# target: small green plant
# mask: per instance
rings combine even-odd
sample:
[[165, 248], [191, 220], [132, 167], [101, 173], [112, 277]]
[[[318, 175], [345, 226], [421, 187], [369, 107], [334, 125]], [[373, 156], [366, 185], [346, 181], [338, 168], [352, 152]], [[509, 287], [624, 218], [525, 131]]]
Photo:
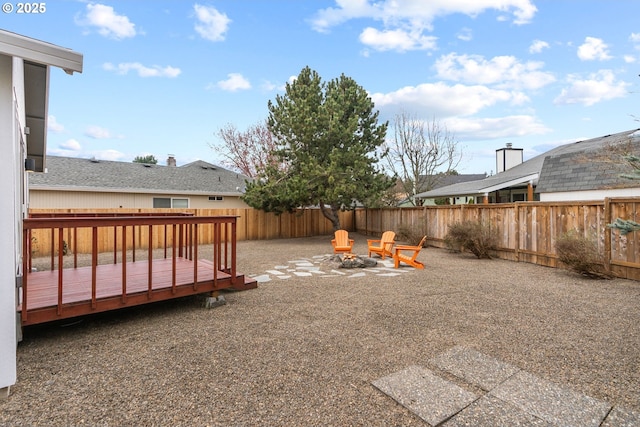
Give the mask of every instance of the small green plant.
[[466, 250], [471, 252], [479, 258], [491, 259], [491, 252], [497, 249], [498, 241], [497, 237], [492, 231], [490, 227], [480, 221], [464, 221], [455, 223], [449, 226], [448, 231], [444, 239], [445, 243], [449, 249], [458, 252]]
[[603, 264], [603, 255], [599, 252], [597, 244], [594, 240], [588, 238], [574, 230], [561, 235], [556, 242], [556, 250], [559, 261], [566, 265], [569, 269], [585, 276], [595, 278], [605, 278], [610, 276], [605, 270]]

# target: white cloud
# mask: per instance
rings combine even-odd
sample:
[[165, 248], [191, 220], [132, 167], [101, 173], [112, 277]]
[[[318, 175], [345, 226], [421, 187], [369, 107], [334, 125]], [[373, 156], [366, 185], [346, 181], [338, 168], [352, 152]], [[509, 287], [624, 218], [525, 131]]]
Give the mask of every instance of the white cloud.
[[488, 60], [479, 55], [471, 55], [451, 53], [440, 57], [435, 64], [437, 75], [441, 78], [475, 84], [490, 85], [495, 85], [500, 88], [515, 88], [538, 89], [555, 81], [555, 77], [550, 73], [541, 71], [544, 65], [542, 62], [529, 61], [521, 64], [514, 56], [498, 56]]
[[310, 21], [313, 29], [320, 32], [326, 32], [332, 27], [353, 19], [366, 18], [382, 21], [386, 27], [399, 27], [401, 23], [408, 25], [413, 29], [422, 28], [430, 29], [433, 21], [438, 17], [459, 13], [471, 16], [476, 16], [491, 9], [503, 12], [513, 16], [513, 22], [518, 25], [530, 22], [537, 10], [531, 0], [483, 0], [479, 1], [457, 0], [383, 0], [379, 1], [369, 0], [336, 0], [336, 7], [331, 7], [319, 10]]
[[400, 52], [412, 50], [432, 50], [436, 48], [436, 43], [437, 37], [429, 36], [425, 36], [418, 32], [408, 32], [401, 29], [380, 31], [372, 27], [368, 27], [361, 33], [359, 38], [362, 43], [375, 49], [380, 51], [395, 50]]
[[196, 16], [197, 22], [195, 25], [196, 32], [204, 39], [212, 41], [221, 41], [225, 39], [225, 34], [227, 31], [231, 22], [227, 15], [210, 6], [206, 6], [195, 4], [194, 9]]
[[633, 42], [634, 43], [640, 43], [640, 33], [633, 33], [629, 36], [629, 40]]
[[471, 41], [473, 38], [473, 33], [471, 29], [469, 28], [464, 28], [458, 32], [457, 37], [459, 40], [466, 41]]
[[65, 128], [62, 124], [58, 123], [55, 116], [51, 115], [49, 115], [47, 119], [47, 130], [52, 132], [55, 133], [59, 133], [63, 132]]
[[571, 85], [567, 88], [562, 90], [560, 95], [554, 101], [555, 104], [582, 104], [586, 106], [590, 106], [603, 101], [624, 97], [628, 94], [627, 87], [629, 84], [621, 81], [617, 81], [614, 73], [610, 70], [602, 70], [592, 74], [584, 80], [577, 75], [568, 75], [568, 81]]
[[220, 81], [217, 83], [217, 87], [223, 90], [233, 92], [240, 90], [246, 90], [251, 88], [250, 82], [239, 73], [230, 73], [227, 80]]
[[86, 14], [76, 18], [76, 24], [87, 27], [96, 27], [99, 34], [103, 36], [119, 40], [126, 38], [134, 37], [137, 33], [135, 26], [126, 15], [119, 15], [115, 12], [113, 7], [100, 4], [86, 4]]
[[635, 63], [637, 60], [637, 58], [631, 55], [625, 55], [624, 54], [623, 59], [625, 62], [626, 63]]
[[457, 137], [464, 140], [479, 140], [505, 138], [532, 135], [540, 135], [550, 132], [550, 129], [543, 124], [536, 117], [529, 115], [513, 115], [504, 117], [490, 118], [465, 118], [457, 117], [451, 118], [446, 121], [447, 127], [455, 132]]
[[582, 45], [578, 47], [577, 54], [580, 59], [585, 61], [594, 60], [607, 60], [612, 58], [609, 54], [608, 49], [608, 45], [604, 43], [602, 39], [591, 37], [586, 37], [585, 41]]
[[138, 76], [143, 77], [165, 77], [174, 78], [181, 74], [181, 69], [169, 66], [163, 67], [155, 65], [148, 67], [136, 62], [134, 63], [119, 63], [117, 66], [111, 63], [107, 63], [103, 64], [103, 69], [116, 72], [118, 74], [125, 75], [132, 70], [137, 72]]
[[421, 112], [427, 115], [442, 118], [456, 116], [468, 116], [476, 113], [499, 102], [507, 102], [517, 106], [526, 102], [530, 99], [521, 92], [512, 92], [504, 90], [495, 90], [482, 85], [467, 86], [460, 84], [450, 86], [442, 82], [421, 84], [417, 86], [408, 86], [389, 93], [375, 93], [370, 96], [377, 108], [381, 109], [395, 110], [399, 108]]
[[71, 139], [59, 144], [59, 147], [64, 150], [76, 152], [80, 151], [82, 148], [81, 144], [76, 140], [74, 139]]
[[529, 53], [533, 54], [542, 52], [542, 50], [550, 47], [549, 43], [546, 42], [541, 40], [534, 40], [530, 46], [529, 49]]
[[98, 126], [89, 126], [85, 131], [85, 135], [92, 138], [97, 139], [104, 139], [113, 138], [109, 130]]

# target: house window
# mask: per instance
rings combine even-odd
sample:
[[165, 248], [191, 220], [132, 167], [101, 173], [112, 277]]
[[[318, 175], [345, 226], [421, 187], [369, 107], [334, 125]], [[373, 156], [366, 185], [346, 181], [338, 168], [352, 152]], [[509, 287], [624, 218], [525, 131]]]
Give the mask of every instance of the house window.
[[153, 198], [153, 208], [189, 208], [189, 199], [183, 198]]
[[224, 197], [222, 196], [209, 196], [209, 201], [223, 201], [224, 199]]

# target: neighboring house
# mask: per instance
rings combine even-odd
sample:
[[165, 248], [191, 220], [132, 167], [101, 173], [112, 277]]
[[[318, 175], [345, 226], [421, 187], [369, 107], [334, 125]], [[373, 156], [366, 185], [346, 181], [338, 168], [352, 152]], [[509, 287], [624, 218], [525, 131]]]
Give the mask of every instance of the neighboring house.
[[81, 54], [68, 49], [6, 31], [0, 29], [0, 145], [3, 155], [3, 165], [0, 169], [0, 196], [3, 201], [0, 205], [0, 226], [4, 234], [0, 242], [0, 397], [8, 397], [11, 386], [15, 384], [17, 376], [16, 361], [16, 344], [19, 337], [16, 306], [22, 280], [22, 237], [23, 219], [27, 211], [27, 180], [25, 170], [42, 171], [46, 164], [46, 138], [50, 67], [62, 68], [67, 74], [82, 72], [83, 58]]
[[[468, 182], [481, 180], [487, 177], [486, 173], [481, 174], [452, 174], [450, 175], [442, 174], [430, 179], [420, 175], [421, 182], [429, 181], [435, 183], [432, 190], [457, 184]], [[416, 196], [416, 205], [436, 205], [436, 198], [425, 198]], [[468, 203], [474, 198], [469, 196], [463, 196], [459, 197], [455, 197], [449, 202], [452, 204], [463, 204]]]
[[[519, 164], [517, 152], [510, 145], [505, 149], [497, 150], [496, 160], [499, 173], [481, 180], [456, 184], [421, 193], [415, 196], [421, 198], [443, 198], [472, 197], [475, 203], [495, 203], [540, 200], [544, 201], [557, 200], [593, 200], [608, 197], [631, 196], [640, 196], [640, 182], [621, 178], [620, 174], [623, 169], [619, 156], [611, 150], [612, 146], [628, 145], [637, 151], [640, 137], [636, 129], [560, 146]], [[506, 160], [504, 170], [500, 171], [502, 162]]]
[[204, 161], [197, 161], [176, 167], [175, 157], [169, 156], [166, 165], [149, 164], [64, 157], [48, 156], [46, 173], [34, 175], [29, 179], [30, 208], [89, 208], [98, 209], [121, 208], [183, 208], [206, 209], [229, 208], [245, 208], [249, 207], [239, 199], [244, 191], [248, 177]]

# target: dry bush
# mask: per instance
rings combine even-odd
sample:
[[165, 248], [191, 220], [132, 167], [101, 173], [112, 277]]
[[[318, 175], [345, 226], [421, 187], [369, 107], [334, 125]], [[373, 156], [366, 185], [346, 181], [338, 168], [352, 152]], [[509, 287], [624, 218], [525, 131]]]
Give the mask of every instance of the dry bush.
[[596, 242], [574, 231], [571, 231], [560, 236], [556, 242], [556, 250], [559, 260], [571, 270], [588, 277], [597, 278], [606, 278], [611, 276], [604, 270], [603, 262], [604, 263], [603, 255], [599, 252], [598, 247]]
[[418, 245], [424, 236], [424, 234], [419, 227], [400, 224], [396, 232], [396, 239], [401, 241], [406, 242], [410, 245]]
[[444, 239], [445, 243], [449, 249], [460, 252], [466, 250], [468, 250], [479, 258], [491, 259], [491, 252], [497, 249], [498, 242], [497, 238], [489, 226], [479, 221], [465, 221], [455, 223], [449, 226], [448, 231]]

